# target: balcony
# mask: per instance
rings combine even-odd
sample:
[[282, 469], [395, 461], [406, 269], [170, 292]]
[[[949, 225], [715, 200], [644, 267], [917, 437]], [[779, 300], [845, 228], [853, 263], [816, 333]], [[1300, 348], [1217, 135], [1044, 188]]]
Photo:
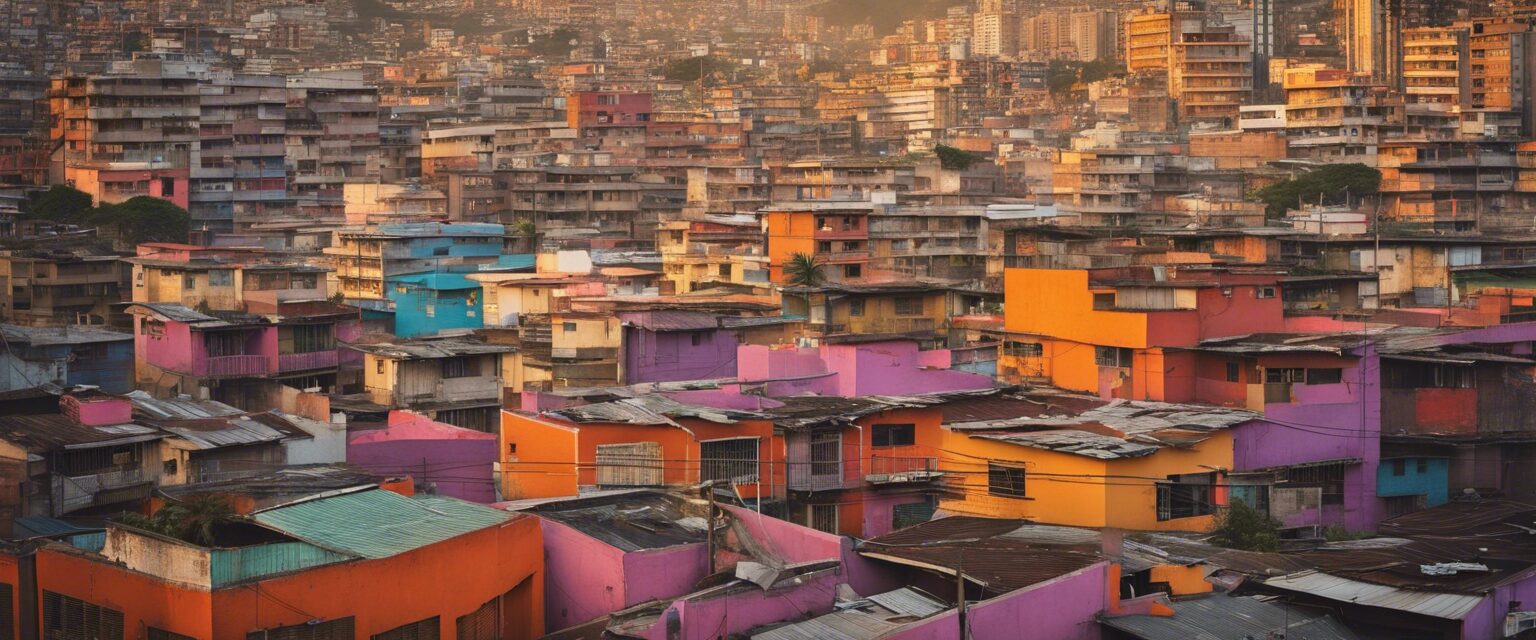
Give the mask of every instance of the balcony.
[[59, 475], [54, 476], [52, 491], [55, 514], [59, 515], [99, 505], [110, 504], [148, 496], [150, 481], [139, 467], [134, 467], [75, 477]]
[[303, 353], [288, 353], [279, 355], [279, 373], [310, 370], [337, 368], [339, 361], [339, 355], [335, 349]]
[[269, 375], [268, 357], [260, 355], [233, 355], [233, 356], [208, 357], [205, 362], [203, 375], [210, 377], [243, 377]]
[[926, 483], [942, 477], [943, 473], [938, 469], [937, 456], [929, 455], [932, 451], [928, 447], [905, 446], [875, 448], [871, 454], [868, 471], [864, 478], [867, 483], [879, 485], [918, 483]]

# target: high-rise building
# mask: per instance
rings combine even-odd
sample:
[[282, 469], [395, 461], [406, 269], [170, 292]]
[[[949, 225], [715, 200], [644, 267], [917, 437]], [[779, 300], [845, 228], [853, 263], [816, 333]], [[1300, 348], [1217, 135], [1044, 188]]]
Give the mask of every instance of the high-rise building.
[[1536, 81], [1536, 34], [1528, 23], [1506, 18], [1476, 20], [1470, 23], [1467, 44], [1469, 54], [1462, 107], [1464, 111], [1479, 112], [1485, 133], [1492, 127], [1499, 127], [1498, 134], [1521, 133], [1528, 135], [1536, 131], [1536, 116], [1533, 112], [1531, 82]]
[[1233, 27], [1205, 24], [1199, 30], [1180, 33], [1171, 48], [1169, 72], [1169, 94], [1177, 100], [1180, 120], [1184, 122], [1216, 122], [1234, 126], [1238, 121], [1240, 108], [1249, 98], [1253, 89], [1253, 60], [1250, 42], [1236, 33]]
[[1382, 0], [1335, 0], [1335, 26], [1339, 42], [1343, 50], [1347, 69], [1355, 73], [1369, 74], [1374, 77], [1382, 77], [1386, 74], [1388, 54]]
[[1019, 28], [1020, 22], [1016, 14], [1010, 12], [988, 11], [978, 11], [973, 17], [971, 52], [976, 55], [1009, 58], [1016, 56], [1019, 49]]
[[1172, 39], [1174, 16], [1171, 12], [1147, 8], [1132, 13], [1127, 17], [1125, 57], [1128, 71], [1133, 72], [1157, 69], [1167, 69], [1169, 52]]

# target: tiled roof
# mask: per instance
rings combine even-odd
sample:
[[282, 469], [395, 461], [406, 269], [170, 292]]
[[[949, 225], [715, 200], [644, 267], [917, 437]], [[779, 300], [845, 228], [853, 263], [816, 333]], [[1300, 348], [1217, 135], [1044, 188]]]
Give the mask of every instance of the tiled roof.
[[510, 517], [507, 513], [461, 500], [430, 496], [407, 497], [381, 489], [372, 489], [274, 507], [255, 513], [253, 518], [260, 524], [323, 548], [370, 559], [385, 558], [501, 524]]

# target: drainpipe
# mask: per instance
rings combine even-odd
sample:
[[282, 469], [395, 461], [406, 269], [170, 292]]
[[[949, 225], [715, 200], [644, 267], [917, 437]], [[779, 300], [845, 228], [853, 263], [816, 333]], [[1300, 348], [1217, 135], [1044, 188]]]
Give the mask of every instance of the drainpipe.
[[864, 430], [862, 426], [856, 423], [853, 426], [858, 430], [858, 462], [860, 465], [860, 483], [862, 486], [862, 477], [865, 473], [862, 467], [862, 462], [864, 458]]

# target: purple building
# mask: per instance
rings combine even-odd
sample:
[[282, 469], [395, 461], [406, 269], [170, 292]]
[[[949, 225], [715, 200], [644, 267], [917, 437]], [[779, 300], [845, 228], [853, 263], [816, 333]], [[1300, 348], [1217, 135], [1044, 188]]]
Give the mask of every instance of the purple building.
[[496, 501], [493, 469], [498, 453], [497, 436], [433, 421], [422, 415], [406, 411], [390, 411], [386, 428], [351, 432], [348, 436], [347, 461], [372, 473], [384, 476], [411, 475], [418, 490], [480, 503], [490, 503]]
[[624, 380], [626, 384], [720, 378], [736, 376], [737, 340], [735, 332], [721, 327], [721, 317], [710, 313], [679, 311], [648, 311], [621, 314], [623, 328]]

